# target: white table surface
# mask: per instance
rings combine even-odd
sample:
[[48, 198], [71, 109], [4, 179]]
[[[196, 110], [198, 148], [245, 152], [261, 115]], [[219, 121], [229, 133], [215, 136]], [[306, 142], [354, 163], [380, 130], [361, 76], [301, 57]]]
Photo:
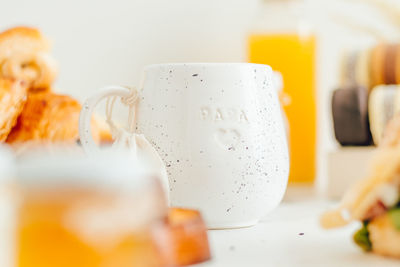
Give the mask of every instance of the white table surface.
[[209, 231], [209, 236], [212, 252], [212, 261], [196, 266], [207, 267], [233, 267], [282, 266], [286, 267], [301, 266], [335, 266], [386, 267], [400, 267], [400, 260], [388, 259], [368, 253], [363, 253], [352, 241], [352, 235], [358, 228], [360, 224], [356, 223], [344, 228], [326, 231], [320, 227], [318, 221], [319, 215], [329, 207], [334, 206], [333, 202], [309, 199], [310, 200], [287, 201], [281, 204], [279, 208], [267, 216], [255, 227], [231, 230], [217, 230]]

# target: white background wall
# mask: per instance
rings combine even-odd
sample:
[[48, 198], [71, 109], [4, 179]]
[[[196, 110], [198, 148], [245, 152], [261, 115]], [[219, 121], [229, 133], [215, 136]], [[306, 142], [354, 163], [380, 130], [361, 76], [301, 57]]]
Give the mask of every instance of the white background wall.
[[244, 61], [246, 49], [243, 33], [249, 25], [257, 0], [140, 0], [87, 1], [77, 0], [64, 1], [42, 0], [35, 1], [27, 0], [13, 0], [0, 9], [0, 25], [5, 28], [12, 25], [25, 24], [37, 26], [45, 32], [54, 42], [54, 53], [60, 64], [60, 75], [56, 85], [60, 90], [67, 91], [79, 96], [87, 96], [99, 86], [112, 83], [125, 84], [136, 84], [142, 66], [152, 63], [192, 61]]
[[[169, 62], [228, 62], [247, 61], [246, 35], [258, 11], [261, 0], [132, 0], [94, 1], [72, 0], [66, 1], [44, 0], [3, 0], [0, 11], [0, 25], [2, 29], [17, 25], [30, 25], [38, 27], [54, 41], [54, 54], [60, 65], [60, 74], [55, 86], [57, 91], [69, 93], [81, 99], [91, 95], [99, 86], [111, 84], [134, 85], [138, 82], [141, 68], [147, 64]], [[330, 110], [330, 93], [337, 83], [337, 64], [341, 47], [352, 45], [369, 45], [377, 40], [365, 29], [371, 29], [388, 39], [399, 39], [398, 29], [388, 22], [388, 13], [382, 14], [378, 8], [366, 6], [363, 2], [370, 2], [374, 0], [310, 0], [314, 21], [319, 34], [320, 50], [318, 73], [318, 98], [320, 122], [319, 123], [321, 160], [325, 151], [335, 146], [331, 127]], [[375, 0], [380, 3], [390, 2], [394, 11], [399, 5], [399, 0]]]

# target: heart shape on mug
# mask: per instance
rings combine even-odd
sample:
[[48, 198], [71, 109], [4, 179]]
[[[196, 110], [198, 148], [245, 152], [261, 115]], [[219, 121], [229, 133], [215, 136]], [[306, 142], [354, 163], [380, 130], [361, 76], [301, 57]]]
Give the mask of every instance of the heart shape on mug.
[[215, 134], [215, 139], [218, 144], [224, 149], [231, 150], [235, 149], [235, 148], [238, 143], [240, 139], [240, 134], [237, 130], [233, 129], [218, 129]]

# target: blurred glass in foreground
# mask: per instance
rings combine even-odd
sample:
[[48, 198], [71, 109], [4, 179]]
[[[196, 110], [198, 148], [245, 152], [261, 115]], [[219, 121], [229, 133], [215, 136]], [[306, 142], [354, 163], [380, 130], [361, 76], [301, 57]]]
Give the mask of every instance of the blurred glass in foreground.
[[17, 183], [20, 190], [20, 199], [17, 212], [16, 247], [16, 262], [18, 267], [28, 267], [37, 266], [44, 267], [83, 266], [88, 267], [95, 266], [110, 267], [139, 266], [144, 267], [165, 266], [152, 232], [152, 226], [157, 224], [166, 217], [167, 209], [164, 194], [157, 178], [140, 163], [135, 160], [128, 154], [100, 154], [94, 157], [87, 157], [79, 153], [63, 152], [50, 155], [33, 155], [19, 160], [17, 164]]

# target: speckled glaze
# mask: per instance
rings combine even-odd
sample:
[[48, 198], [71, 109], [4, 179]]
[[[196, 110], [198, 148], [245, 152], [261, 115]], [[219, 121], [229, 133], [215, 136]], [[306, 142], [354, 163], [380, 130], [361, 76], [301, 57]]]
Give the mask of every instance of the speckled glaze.
[[277, 94], [272, 85], [272, 73], [269, 66], [243, 63], [232, 64], [206, 63], [174, 64], [152, 65], [145, 69], [143, 87], [139, 89], [140, 96], [137, 108], [137, 132], [143, 134], [156, 149], [166, 165], [170, 186], [170, 200], [172, 205], [200, 209], [209, 228], [234, 228], [255, 225], [261, 217], [276, 207], [283, 197], [287, 184], [289, 165], [287, 145]]

